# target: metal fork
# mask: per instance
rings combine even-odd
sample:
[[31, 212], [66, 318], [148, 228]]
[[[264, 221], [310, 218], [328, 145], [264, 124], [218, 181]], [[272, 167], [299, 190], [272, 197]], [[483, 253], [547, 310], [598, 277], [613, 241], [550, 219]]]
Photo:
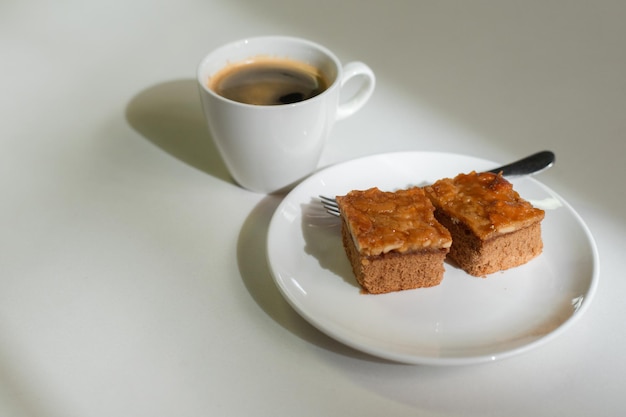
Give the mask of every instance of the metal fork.
[[[516, 176], [531, 175], [536, 174], [552, 166], [555, 161], [555, 154], [551, 151], [541, 151], [506, 165], [486, 171], [497, 174], [501, 172], [503, 176], [511, 177]], [[334, 216], [339, 216], [340, 214], [338, 206], [335, 198], [319, 195], [321, 203], [328, 213]]]
[[320, 195], [319, 197], [321, 201], [321, 203], [328, 213], [334, 216], [339, 216], [340, 214], [336, 199]]

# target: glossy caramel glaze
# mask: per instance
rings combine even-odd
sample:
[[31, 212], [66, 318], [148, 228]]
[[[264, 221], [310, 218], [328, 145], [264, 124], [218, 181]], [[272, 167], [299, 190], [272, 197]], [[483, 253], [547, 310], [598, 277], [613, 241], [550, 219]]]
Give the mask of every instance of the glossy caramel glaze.
[[414, 187], [406, 190], [401, 190], [394, 192], [383, 192], [377, 188], [373, 188], [363, 191], [351, 191], [347, 195], [336, 197], [343, 218], [361, 255], [368, 256], [374, 256], [393, 251], [400, 253], [422, 250], [432, 250], [450, 247], [452, 242], [450, 234], [434, 217], [434, 207], [421, 188]]
[[512, 184], [499, 174], [472, 172], [468, 174], [460, 174], [452, 179], [447, 178], [439, 180], [431, 186], [425, 188], [426, 193], [437, 209], [442, 210], [455, 221], [466, 224], [478, 237], [484, 240], [499, 234], [510, 233], [542, 220], [545, 214], [543, 210], [534, 207], [514, 190]]

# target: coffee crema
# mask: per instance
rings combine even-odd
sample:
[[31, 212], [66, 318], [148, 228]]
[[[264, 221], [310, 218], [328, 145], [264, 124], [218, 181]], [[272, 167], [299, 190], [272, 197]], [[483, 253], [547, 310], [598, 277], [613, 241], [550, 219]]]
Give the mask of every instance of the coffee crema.
[[210, 78], [207, 86], [219, 95], [231, 100], [252, 105], [280, 105], [296, 103], [317, 96], [328, 88], [329, 83], [315, 66], [299, 61], [283, 58], [260, 57], [237, 63], [228, 65]]

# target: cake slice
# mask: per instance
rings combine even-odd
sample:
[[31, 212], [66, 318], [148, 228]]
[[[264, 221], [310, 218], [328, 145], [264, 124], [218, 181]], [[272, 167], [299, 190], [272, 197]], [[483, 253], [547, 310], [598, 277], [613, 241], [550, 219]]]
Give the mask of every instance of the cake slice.
[[544, 211], [534, 207], [514, 190], [512, 184], [499, 174], [472, 172], [468, 174], [459, 174], [454, 179], [446, 178], [438, 181], [424, 189], [435, 207], [435, 217], [450, 231], [453, 241], [448, 257], [469, 274], [475, 276], [483, 276], [524, 264], [542, 253], [541, 222], [545, 215]]
[[421, 188], [417, 187], [393, 192], [384, 192], [376, 188], [361, 191], [357, 190], [336, 198], [342, 220], [342, 241], [357, 281], [365, 291], [375, 294], [439, 285], [443, 278], [444, 268], [443, 263], [452, 243], [450, 233], [434, 218], [434, 207]]

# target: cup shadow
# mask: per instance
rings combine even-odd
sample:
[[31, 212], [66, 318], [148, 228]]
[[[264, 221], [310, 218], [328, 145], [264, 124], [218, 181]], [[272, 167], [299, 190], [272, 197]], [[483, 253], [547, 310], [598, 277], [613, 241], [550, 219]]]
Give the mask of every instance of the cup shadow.
[[274, 212], [282, 199], [282, 196], [269, 195], [258, 203], [244, 222], [239, 235], [237, 246], [237, 260], [239, 269], [243, 282], [253, 299], [262, 310], [277, 323], [292, 334], [314, 345], [337, 354], [370, 362], [388, 363], [388, 361], [361, 352], [351, 348], [329, 337], [311, 325], [294, 310], [282, 296], [272, 278], [266, 255], [267, 251], [267, 238], [270, 220]]
[[126, 119], [130, 126], [144, 137], [166, 153], [191, 166], [208, 174], [227, 182], [234, 183], [209, 133], [202, 109], [197, 85], [195, 79], [181, 79], [168, 81], [151, 86], [140, 92], [131, 99], [125, 110]]

